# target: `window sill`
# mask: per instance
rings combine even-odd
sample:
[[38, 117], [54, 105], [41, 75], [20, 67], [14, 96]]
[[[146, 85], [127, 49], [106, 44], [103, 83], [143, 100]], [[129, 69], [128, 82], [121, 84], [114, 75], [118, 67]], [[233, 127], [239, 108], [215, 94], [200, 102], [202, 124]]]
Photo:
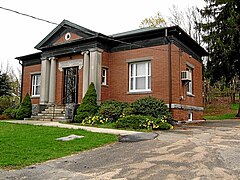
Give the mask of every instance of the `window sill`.
[[187, 96], [191, 97], [195, 97], [195, 95], [191, 93], [187, 92]]
[[33, 99], [40, 98], [40, 95], [36, 96], [32, 96], [29, 98]]
[[131, 92], [127, 92], [127, 94], [151, 94], [153, 92], [151, 91], [135, 91]]
[[105, 84], [101, 84], [102, 87], [109, 87], [109, 85]]

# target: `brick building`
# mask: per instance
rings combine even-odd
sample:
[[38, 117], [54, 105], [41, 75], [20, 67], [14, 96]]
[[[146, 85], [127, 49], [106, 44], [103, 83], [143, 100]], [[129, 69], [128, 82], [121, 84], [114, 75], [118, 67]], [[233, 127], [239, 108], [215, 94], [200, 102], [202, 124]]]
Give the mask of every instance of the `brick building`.
[[193, 120], [202, 119], [203, 113], [202, 86], [202, 64], [201, 57], [207, 55], [207, 52], [200, 46], [178, 26], [159, 28], [145, 28], [108, 36], [90, 30], [65, 20], [34, 47], [41, 52], [15, 58], [22, 64], [22, 97], [28, 92], [31, 96], [33, 106], [39, 110], [49, 105], [54, 104], [60, 105], [64, 104], [81, 103], [82, 98], [86, 92], [90, 83], [94, 82], [97, 93], [97, 98], [99, 103], [106, 100], [111, 99], [128, 102], [132, 102], [139, 98], [146, 96], [152, 96], [165, 101], [176, 120]]

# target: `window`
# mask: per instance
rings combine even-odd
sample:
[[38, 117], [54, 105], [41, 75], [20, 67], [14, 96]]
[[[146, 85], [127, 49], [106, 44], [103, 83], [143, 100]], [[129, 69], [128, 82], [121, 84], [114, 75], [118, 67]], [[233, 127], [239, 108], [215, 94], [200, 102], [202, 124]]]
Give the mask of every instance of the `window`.
[[40, 89], [41, 75], [39, 74], [34, 74], [36, 75], [32, 75], [32, 96], [40, 96]]
[[187, 70], [189, 73], [190, 80], [187, 85], [187, 93], [188, 95], [192, 95], [193, 94], [193, 90], [192, 83], [193, 85], [192, 80], [192, 75], [193, 69], [189, 67], [187, 67]]
[[129, 66], [129, 91], [132, 92], [150, 91], [151, 89], [151, 62], [149, 61], [145, 61], [147, 62], [130, 63]]
[[194, 113], [190, 112], [188, 114], [188, 121], [192, 121], [193, 119], [193, 114]]
[[102, 85], [107, 85], [107, 69], [103, 68], [105, 69], [102, 69]]

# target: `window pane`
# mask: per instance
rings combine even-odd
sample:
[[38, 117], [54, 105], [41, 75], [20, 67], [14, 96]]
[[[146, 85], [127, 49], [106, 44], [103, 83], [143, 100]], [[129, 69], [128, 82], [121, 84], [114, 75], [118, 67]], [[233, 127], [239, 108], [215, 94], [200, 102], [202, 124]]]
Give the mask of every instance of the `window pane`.
[[148, 75], [151, 75], [151, 62], [148, 62]]
[[137, 78], [136, 79], [136, 90], [143, 89], [145, 89], [146, 85], [145, 77], [139, 77]]
[[132, 78], [131, 77], [130, 84], [130, 90], [133, 90], [133, 85], [134, 87], [133, 83], [134, 79]]
[[146, 68], [145, 70], [146, 66], [145, 63], [139, 63], [137, 64], [136, 65], [136, 76], [141, 76], [146, 75]]
[[151, 89], [151, 76], [149, 76], [148, 79], [148, 89]]
[[131, 77], [134, 75], [134, 64], [130, 64], [130, 69], [131, 73], [130, 71]]

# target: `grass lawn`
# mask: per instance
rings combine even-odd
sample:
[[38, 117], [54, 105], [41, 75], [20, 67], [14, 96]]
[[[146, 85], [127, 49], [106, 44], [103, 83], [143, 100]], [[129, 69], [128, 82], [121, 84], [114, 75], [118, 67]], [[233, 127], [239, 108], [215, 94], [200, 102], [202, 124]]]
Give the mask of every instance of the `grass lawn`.
[[212, 104], [214, 105], [209, 105], [205, 107], [204, 114], [204, 118], [208, 120], [218, 120], [231, 119], [235, 118], [238, 110], [238, 104], [233, 104], [227, 105], [229, 104], [222, 104], [216, 105]]
[[[89, 132], [82, 130], [78, 130], [68, 129], [53, 127], [37, 126], [31, 125], [24, 125], [0, 122], [0, 168], [11, 169], [19, 168], [33, 164], [65, 156], [82, 151], [94, 148], [117, 141], [117, 136], [113, 135], [97, 133]], [[85, 136], [81, 139], [77, 139], [70, 141], [57, 141], [56, 138], [67, 136], [72, 134]]]

